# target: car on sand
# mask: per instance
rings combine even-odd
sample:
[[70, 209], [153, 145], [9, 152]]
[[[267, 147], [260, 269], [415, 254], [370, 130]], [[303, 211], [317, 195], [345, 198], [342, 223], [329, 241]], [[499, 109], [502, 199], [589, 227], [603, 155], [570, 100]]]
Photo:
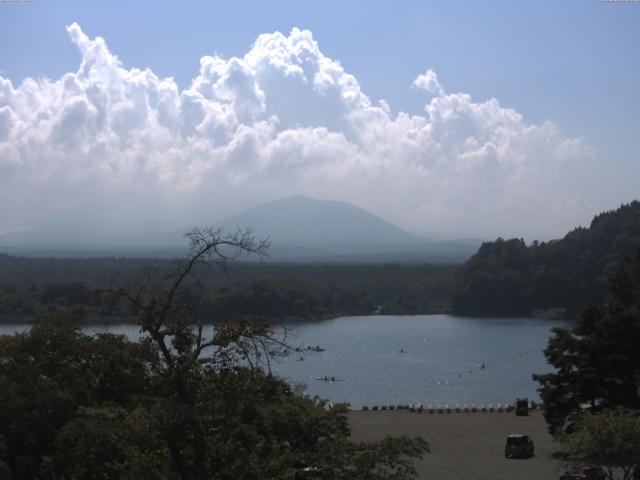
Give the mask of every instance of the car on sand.
[[520, 434], [512, 434], [507, 436], [505, 448], [505, 458], [526, 458], [534, 456], [534, 445], [533, 441], [529, 436]]

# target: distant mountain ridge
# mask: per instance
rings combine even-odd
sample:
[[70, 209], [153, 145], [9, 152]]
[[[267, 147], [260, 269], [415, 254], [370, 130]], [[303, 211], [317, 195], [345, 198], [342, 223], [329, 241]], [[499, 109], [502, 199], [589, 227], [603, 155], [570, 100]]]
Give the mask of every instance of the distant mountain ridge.
[[244, 211], [215, 224], [227, 230], [239, 228], [252, 228], [257, 237], [268, 237], [272, 243], [269, 254], [272, 261], [355, 263], [382, 263], [461, 262], [468, 258], [480, 243], [433, 241], [406, 231], [386, 220], [364, 209], [342, 201], [320, 200], [300, 195], [295, 195], [275, 200]]
[[[215, 223], [214, 227], [221, 227], [228, 231], [251, 228], [258, 238], [270, 238], [269, 260], [274, 261], [313, 262], [321, 261], [332, 262], [382, 263], [397, 262], [407, 263], [424, 262], [461, 262], [470, 257], [479, 244], [465, 241], [456, 242], [432, 241], [404, 230], [390, 222], [364, 209], [345, 202], [314, 199], [300, 195], [282, 198], [254, 207]], [[173, 231], [131, 235], [95, 234], [88, 232], [74, 232], [62, 229], [45, 232], [22, 232], [0, 236], [0, 251], [37, 256], [173, 256], [183, 254], [186, 249], [184, 235], [190, 228], [185, 228]]]

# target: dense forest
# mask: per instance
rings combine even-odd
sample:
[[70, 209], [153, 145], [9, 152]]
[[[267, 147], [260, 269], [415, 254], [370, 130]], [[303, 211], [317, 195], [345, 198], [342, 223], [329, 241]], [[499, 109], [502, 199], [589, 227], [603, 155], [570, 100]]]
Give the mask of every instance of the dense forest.
[[527, 245], [522, 239], [498, 240], [483, 244], [478, 251], [461, 269], [455, 281], [452, 310], [457, 315], [541, 315], [577, 317], [586, 306], [602, 303], [606, 296], [607, 280], [622, 260], [640, 251], [640, 201], [634, 201], [615, 210], [596, 215], [588, 228], [577, 228], [561, 239]]
[[[259, 316], [269, 320], [294, 319], [316, 319], [345, 315], [370, 314], [376, 312], [391, 314], [409, 314], [443, 312], [448, 310], [453, 287], [453, 278], [459, 265], [384, 265], [240, 263], [225, 272], [215, 269], [199, 269], [181, 292], [182, 300], [196, 306], [201, 317], [211, 322], [223, 321], [236, 314]], [[131, 322], [132, 312], [122, 305], [113, 303], [108, 291], [115, 287], [140, 283], [145, 278], [172, 275], [176, 261], [164, 259], [97, 258], [32, 258], [0, 255], [0, 322], [34, 322], [50, 315], [80, 312], [84, 322]]]

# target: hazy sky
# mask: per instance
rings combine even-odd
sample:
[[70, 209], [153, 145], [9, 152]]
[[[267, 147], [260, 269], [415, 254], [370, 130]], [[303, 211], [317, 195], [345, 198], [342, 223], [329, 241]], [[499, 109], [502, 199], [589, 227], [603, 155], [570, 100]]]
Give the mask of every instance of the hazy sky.
[[0, 3], [0, 232], [56, 225], [119, 228], [134, 225], [154, 228], [211, 222], [259, 203], [293, 193], [352, 202], [410, 230], [448, 236], [554, 238], [587, 221], [596, 213], [640, 196], [640, 3], [594, 1], [342, 2], [50, 2]]

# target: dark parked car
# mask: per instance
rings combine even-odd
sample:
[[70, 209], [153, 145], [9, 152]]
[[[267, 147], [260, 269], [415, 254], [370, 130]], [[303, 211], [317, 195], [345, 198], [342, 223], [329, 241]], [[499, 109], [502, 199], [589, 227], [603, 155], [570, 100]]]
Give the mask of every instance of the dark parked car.
[[534, 444], [532, 439], [526, 435], [514, 434], [507, 436], [505, 450], [505, 457], [508, 458], [518, 457], [523, 458], [532, 457], [534, 454]]

